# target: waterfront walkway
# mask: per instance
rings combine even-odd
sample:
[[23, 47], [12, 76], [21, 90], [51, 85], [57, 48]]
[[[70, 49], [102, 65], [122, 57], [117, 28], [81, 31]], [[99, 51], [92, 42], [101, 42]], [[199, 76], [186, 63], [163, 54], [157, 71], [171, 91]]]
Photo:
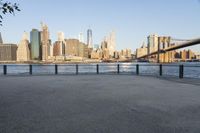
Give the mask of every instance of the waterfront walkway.
[[146, 77], [126, 75], [80, 75], [76, 76], [4, 76], [0, 77], [0, 133], [200, 133], [200, 89], [199, 80], [172, 80], [161, 79], [154, 77]]

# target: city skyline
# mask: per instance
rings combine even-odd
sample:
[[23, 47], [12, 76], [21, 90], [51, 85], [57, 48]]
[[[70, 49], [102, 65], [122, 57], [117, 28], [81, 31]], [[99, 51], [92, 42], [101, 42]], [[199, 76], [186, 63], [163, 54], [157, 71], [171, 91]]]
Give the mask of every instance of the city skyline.
[[[58, 31], [63, 31], [66, 35], [66, 37], [76, 36], [78, 39], [78, 33], [83, 32], [85, 38], [87, 38], [85, 31], [90, 27], [93, 31], [93, 44], [99, 44], [107, 33], [113, 30], [116, 30], [116, 39], [117, 49], [130, 48], [134, 50], [141, 46], [143, 42], [147, 42], [147, 36], [156, 33], [159, 35], [165, 35], [183, 39], [190, 39], [199, 37], [200, 31], [197, 27], [200, 22], [200, 18], [197, 17], [200, 10], [200, 5], [197, 0], [186, 1], [176, 0], [172, 0], [161, 2], [157, 0], [153, 1], [149, 1], [145, 0], [141, 1], [135, 1], [125, 0], [122, 5], [121, 2], [111, 0], [107, 1], [95, 1], [87, 0], [83, 2], [79, 0], [71, 1], [58, 0], [55, 4], [46, 4], [47, 0], [41, 1], [32, 0], [28, 1], [19, 1], [20, 7], [23, 10], [14, 16], [6, 16], [3, 23], [3, 27], [0, 27], [4, 42], [9, 43], [18, 43], [24, 31], [29, 32], [33, 28], [40, 29], [38, 24], [41, 20], [48, 24], [51, 33], [50, 37], [54, 43], [56, 40], [56, 35]], [[200, 46], [198, 45], [190, 48], [196, 51], [200, 51]], [[70, 5], [69, 9], [65, 7], [65, 4]], [[14, 22], [18, 22], [18, 26], [12, 24]], [[50, 10], [55, 8], [58, 10]], [[31, 11], [35, 8], [35, 12]], [[124, 9], [119, 11], [118, 9]], [[63, 21], [56, 21], [61, 20]]]

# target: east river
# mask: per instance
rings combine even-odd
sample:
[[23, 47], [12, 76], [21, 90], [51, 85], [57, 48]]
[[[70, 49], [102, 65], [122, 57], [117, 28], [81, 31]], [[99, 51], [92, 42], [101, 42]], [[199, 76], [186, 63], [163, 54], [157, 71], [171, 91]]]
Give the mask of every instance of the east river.
[[[100, 74], [106, 73], [110, 74], [119, 72], [118, 71], [118, 64], [119, 64], [119, 70], [121, 74], [135, 74], [136, 72], [136, 64], [139, 64], [139, 71], [140, 75], [159, 75], [160, 66], [157, 64], [143, 63], [99, 63], [98, 70]], [[167, 64], [163, 64], [162, 68], [163, 76], [169, 76], [177, 77], [179, 74], [179, 65], [183, 64], [184, 66], [184, 77], [193, 78], [200, 78], [200, 62], [188, 63], [190, 62], [186, 63], [179, 63]], [[78, 69], [78, 73], [81, 74], [93, 74], [97, 73], [97, 64], [93, 63], [91, 64], [78, 64], [78, 68], [77, 68], [76, 64], [59, 64], [57, 68], [58, 68], [58, 74], [76, 74], [77, 70]], [[30, 68], [28, 64], [7, 64], [7, 74], [10, 75], [25, 75], [29, 74]], [[55, 74], [55, 65], [53, 64], [43, 64], [45, 65], [37, 64], [39, 65], [36, 64], [32, 65], [32, 73], [36, 75], [49, 74]], [[0, 75], [3, 75], [4, 71], [2, 63], [0, 66]]]

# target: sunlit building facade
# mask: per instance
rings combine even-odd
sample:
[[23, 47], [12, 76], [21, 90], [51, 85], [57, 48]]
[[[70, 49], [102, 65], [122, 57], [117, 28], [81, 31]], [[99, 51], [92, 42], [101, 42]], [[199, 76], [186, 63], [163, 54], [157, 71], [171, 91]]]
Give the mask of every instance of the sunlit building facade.
[[30, 52], [29, 43], [27, 35], [27, 33], [24, 33], [23, 37], [19, 44], [18, 43], [17, 56], [17, 61], [23, 62], [24, 61], [29, 61], [30, 59]]

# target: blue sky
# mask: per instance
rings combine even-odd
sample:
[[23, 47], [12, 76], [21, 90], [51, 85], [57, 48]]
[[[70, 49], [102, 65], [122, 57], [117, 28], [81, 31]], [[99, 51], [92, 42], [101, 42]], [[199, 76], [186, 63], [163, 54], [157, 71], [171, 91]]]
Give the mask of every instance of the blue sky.
[[[106, 35], [113, 30], [116, 32], [117, 49], [131, 48], [133, 50], [141, 46], [142, 42], [146, 41], [146, 37], [150, 34], [156, 33], [160, 35], [169, 35], [175, 38], [187, 39], [200, 37], [200, 4], [199, 0], [53, 0], [10, 0], [19, 3], [22, 11], [15, 14], [15, 16], [9, 15], [4, 17], [3, 27], [0, 27], [4, 42], [18, 43], [19, 42], [24, 31], [30, 32], [32, 28], [36, 28], [40, 29], [40, 22], [42, 21], [46, 23], [49, 27], [51, 39], [55, 41], [57, 37], [57, 31], [64, 31], [66, 38], [78, 36], [79, 32], [83, 32], [86, 40], [86, 31], [90, 26], [93, 30], [94, 42], [95, 44], [99, 44]], [[191, 48], [200, 52], [200, 45]]]

